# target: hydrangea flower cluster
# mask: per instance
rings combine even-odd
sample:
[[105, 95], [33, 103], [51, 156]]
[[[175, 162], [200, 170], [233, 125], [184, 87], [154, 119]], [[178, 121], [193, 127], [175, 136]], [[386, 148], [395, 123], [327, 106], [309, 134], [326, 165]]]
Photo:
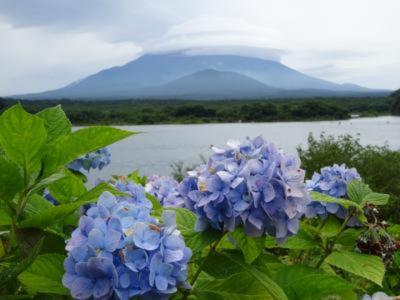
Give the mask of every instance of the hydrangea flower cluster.
[[70, 291], [73, 298], [78, 299], [130, 299], [134, 297], [150, 299], [167, 299], [169, 295], [177, 291], [177, 286], [187, 287], [186, 283], [188, 263], [191, 256], [191, 250], [185, 246], [184, 240], [176, 228], [174, 211], [164, 211], [161, 222], [150, 215], [152, 203], [141, 196], [145, 194], [142, 187], [127, 183], [127, 190], [140, 191], [130, 197], [116, 197], [108, 192], [103, 193], [96, 204], [87, 210], [86, 214], [80, 218], [79, 227], [73, 231], [71, 238], [67, 242], [66, 248], [68, 255], [64, 263], [66, 272], [63, 277], [63, 283]]
[[[312, 178], [305, 183], [308, 190], [318, 192], [337, 198], [345, 198], [347, 195], [347, 184], [353, 180], [361, 180], [361, 177], [355, 168], [347, 168], [345, 164], [340, 165], [334, 164], [335, 165], [322, 168], [320, 173], [315, 172]], [[343, 207], [335, 203], [327, 203], [316, 201], [312, 201], [307, 207], [306, 212], [306, 216], [311, 218], [312, 217], [319, 216], [325, 219], [329, 214], [334, 214], [343, 220], [347, 214], [347, 210]], [[357, 220], [353, 219], [349, 224], [353, 223]]]
[[75, 171], [79, 171], [82, 169], [87, 170], [85, 171], [90, 171], [90, 169], [97, 169], [101, 170], [110, 163], [110, 159], [111, 155], [108, 149], [109, 148], [103, 148], [93, 152], [89, 153], [84, 156], [77, 159], [72, 162], [68, 165], [68, 168], [73, 170]]
[[188, 199], [187, 206], [196, 213], [198, 218], [196, 226], [196, 230], [204, 230], [209, 224], [219, 230], [234, 231], [237, 226], [242, 225], [246, 233], [251, 236], [259, 236], [266, 233], [276, 237], [279, 241], [283, 241], [286, 237], [296, 234], [298, 230], [300, 217], [304, 214], [306, 206], [310, 201], [304, 185], [305, 172], [300, 167], [300, 160], [295, 156], [286, 155], [272, 144], [268, 143], [260, 136], [252, 140], [248, 139], [241, 143], [236, 141], [229, 141], [224, 149], [212, 147], [214, 153], [206, 164], [191, 172], [180, 184], [180, 193]]
[[164, 207], [184, 207], [185, 201], [183, 197], [179, 194], [178, 189], [179, 183], [174, 179], [170, 177], [153, 175], [148, 177], [148, 181], [145, 187], [146, 192], [156, 197], [159, 201]]
[[394, 298], [387, 295], [386, 293], [382, 292], [377, 292], [372, 295], [373, 296], [365, 295], [363, 296], [362, 300], [387, 300], [394, 299]]

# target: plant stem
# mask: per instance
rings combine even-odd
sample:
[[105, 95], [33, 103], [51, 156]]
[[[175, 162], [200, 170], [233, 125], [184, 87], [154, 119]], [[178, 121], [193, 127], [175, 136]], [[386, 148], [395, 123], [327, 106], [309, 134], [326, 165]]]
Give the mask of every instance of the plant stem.
[[[193, 286], [196, 281], [203, 270], [204, 267], [207, 260], [210, 256], [211, 254], [215, 252], [217, 247], [219, 243], [225, 235], [225, 233], [223, 233], [212, 245], [211, 243], [210, 249], [207, 255], [203, 260], [199, 266], [195, 273], [190, 281], [190, 285]], [[183, 293], [183, 300], [187, 300], [189, 295], [190, 295], [190, 290], [185, 290]]]
[[17, 204], [17, 209], [16, 214], [17, 220], [19, 216], [23, 211], [25, 207], [27, 199], [26, 198], [27, 195], [29, 191], [28, 184], [28, 174], [26, 166], [26, 163], [24, 164], [23, 173], [24, 187]]
[[347, 216], [339, 230], [337, 234], [331, 241], [327, 247], [325, 248], [325, 252], [324, 254], [318, 262], [316, 266], [316, 268], [319, 268], [325, 260], [332, 252], [335, 244], [338, 239], [343, 232], [346, 228], [347, 225], [350, 220], [354, 215], [354, 212], [349, 212], [348, 216]]

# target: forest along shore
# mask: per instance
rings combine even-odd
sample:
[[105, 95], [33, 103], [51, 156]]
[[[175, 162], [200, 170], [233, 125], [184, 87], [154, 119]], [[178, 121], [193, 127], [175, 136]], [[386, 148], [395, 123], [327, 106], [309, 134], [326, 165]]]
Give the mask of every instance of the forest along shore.
[[[181, 124], [214, 123], [261, 122], [295, 121], [334, 120], [348, 119], [355, 116], [375, 116], [395, 114], [395, 97], [378, 97], [356, 98], [343, 97], [343, 98], [282, 99], [228, 100], [201, 101], [187, 100], [131, 100], [101, 101], [51, 100], [20, 101], [29, 112], [35, 113], [43, 109], [60, 103], [73, 125], [92, 125], [96, 124], [107, 125], [135, 125], [158, 124]], [[17, 99], [0, 99], [0, 111], [16, 103]]]

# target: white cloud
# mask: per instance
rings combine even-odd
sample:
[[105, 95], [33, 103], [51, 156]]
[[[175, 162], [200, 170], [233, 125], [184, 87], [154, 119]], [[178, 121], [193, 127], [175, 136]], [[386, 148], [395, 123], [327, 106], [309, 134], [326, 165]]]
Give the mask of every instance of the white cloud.
[[106, 42], [94, 33], [51, 33], [42, 28], [13, 28], [8, 24], [0, 23], [0, 38], [2, 42], [0, 49], [0, 63], [1, 67], [0, 82], [0, 93], [4, 95], [42, 91], [51, 88], [62, 87], [74, 81], [92, 74], [110, 66], [123, 64], [135, 58], [142, 49], [131, 42], [112, 43]]
[[190, 53], [232, 51], [236, 53], [253, 55], [280, 60], [289, 66], [322, 78], [338, 82], [350, 82], [376, 88], [398, 88], [400, 84], [400, 18], [400, 0], [303, 0], [299, 1], [285, 0], [154, 0], [150, 1], [142, 0], [89, 0], [85, 1], [71, 0], [36, 0], [34, 6], [30, 0], [0, 0], [0, 39], [2, 43], [0, 50], [0, 94], [29, 92], [56, 88], [105, 68], [124, 63], [134, 58], [142, 49], [146, 52], [185, 50]]

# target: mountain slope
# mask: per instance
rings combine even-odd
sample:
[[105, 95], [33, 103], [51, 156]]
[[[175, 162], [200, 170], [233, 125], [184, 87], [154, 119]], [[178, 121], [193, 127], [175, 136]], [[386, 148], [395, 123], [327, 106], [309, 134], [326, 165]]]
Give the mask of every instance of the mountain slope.
[[[125, 65], [104, 70], [60, 89], [41, 93], [18, 96], [27, 99], [58, 99], [62, 98], [81, 99], [106, 99], [135, 98], [144, 97], [150, 94], [149, 89], [162, 90], [163, 86], [181, 78], [205, 70], [213, 70], [221, 72], [233, 72], [247, 77], [265, 85], [279, 89], [290, 90], [295, 94], [295, 90], [323, 90], [325, 96], [330, 91], [335, 93], [340, 92], [354, 93], [375, 91], [349, 84], [342, 85], [312, 77], [297, 71], [275, 61], [257, 58], [231, 55], [204, 55], [190, 56], [179, 53], [169, 54], [145, 55]], [[175, 95], [195, 93], [197, 91], [181, 90], [186, 85], [180, 85], [175, 88]], [[174, 92], [169, 91], [170, 98], [174, 96]]]
[[191, 99], [196, 98], [201, 99], [242, 98], [246, 98], [276, 95], [280, 90], [266, 85], [252, 78], [234, 72], [220, 71], [209, 69], [193, 73], [182, 77], [155, 88], [148, 88], [147, 95], [151, 97], [159, 97], [166, 98], [170, 97]]

